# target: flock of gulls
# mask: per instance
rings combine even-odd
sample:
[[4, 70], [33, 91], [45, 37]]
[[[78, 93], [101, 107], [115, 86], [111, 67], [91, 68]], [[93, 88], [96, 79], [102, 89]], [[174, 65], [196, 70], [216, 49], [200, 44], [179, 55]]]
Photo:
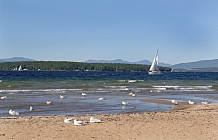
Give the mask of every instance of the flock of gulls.
[[[13, 116], [15, 117], [16, 116], [20, 115], [20, 113], [15, 111], [15, 110], [10, 109], [8, 113]], [[91, 124], [92, 123], [101, 122], [101, 120], [93, 118], [92, 116], [90, 119]], [[74, 125], [80, 125], [85, 124], [84, 121], [80, 121], [74, 120]], [[129, 103], [123, 100], [121, 101], [121, 105], [126, 106], [129, 104]], [[64, 122], [67, 123], [73, 122], [72, 119], [65, 119]], [[54, 103], [51, 101], [47, 100], [46, 103], [47, 105], [51, 105]], [[129, 93], [129, 96], [135, 97], [137, 95], [134, 93]], [[100, 101], [103, 101], [107, 99], [105, 98], [101, 97], [97, 99]], [[1, 100], [5, 100], [7, 97], [8, 96], [4, 96], [0, 97]], [[33, 106], [30, 106], [29, 109], [29, 111], [34, 111], [34, 110]], [[63, 99], [67, 97], [63, 95], [62, 95], [58, 96], [61, 98], [59, 99]], [[85, 93], [81, 93], [82, 97], [84, 97], [88, 95]], [[87, 125], [87, 122], [86, 123]]]
[[[71, 118], [65, 118], [64, 121], [66, 123], [73, 123], [75, 125], [84, 125], [88, 124], [88, 121], [83, 121], [74, 119], [74, 120]], [[15, 111], [15, 110], [10, 109], [8, 113], [13, 116], [17, 116], [21, 114], [20, 113]], [[91, 123], [100, 123], [101, 121], [101, 120], [91, 117], [89, 121]], [[123, 100], [121, 102], [122, 107], [123, 106], [127, 106], [129, 103]], [[172, 104], [177, 105], [179, 104], [178, 101], [177, 101], [173, 99], [172, 101], [171, 99], [171, 102]], [[46, 103], [47, 105], [51, 105], [54, 103], [51, 101], [47, 100]], [[197, 103], [195, 102], [194, 102], [190, 100], [189, 99], [188, 104], [192, 105], [195, 104]], [[134, 97], [136, 96], [136, 94], [132, 92], [127, 95]], [[206, 102], [201, 102], [202, 105], [206, 105], [210, 103], [211, 102], [204, 101]], [[102, 101], [106, 100], [105, 98], [101, 97], [97, 99], [100, 101]], [[67, 97], [63, 95], [59, 95], [60, 99], [63, 99]], [[8, 98], [5, 96], [1, 96], [3, 97], [0, 97], [1, 100], [4, 100]], [[29, 111], [34, 111], [34, 110], [33, 106], [30, 106], [29, 109]], [[84, 97], [88, 95], [85, 93], [81, 93], [82, 97]]]
[[[195, 102], [190, 100], [189, 99], [188, 104], [193, 105], [197, 103]], [[177, 105], [178, 105], [178, 101], [174, 100], [171, 100], [171, 103]], [[200, 103], [203, 105], [206, 105], [210, 103], [210, 102], [205, 101]]]
[[[89, 123], [99, 123], [103, 122], [99, 119], [93, 118], [95, 117], [90, 117], [89, 121], [83, 121], [71, 118], [65, 118], [64, 121], [66, 123], [71, 123], [78, 126], [85, 125]], [[15, 117], [16, 116], [20, 115], [20, 113], [15, 111], [15, 110], [10, 109], [8, 113], [13, 116]], [[54, 103], [50, 101], [46, 101], [46, 104], [49, 105], [53, 104]], [[33, 106], [30, 106], [29, 109], [29, 111], [34, 111], [34, 110]], [[5, 100], [7, 97], [5, 96], [1, 96], [3, 97], [0, 97], [1, 100]], [[63, 95], [60, 95], [60, 99], [63, 99], [67, 97]], [[126, 105], [128, 104], [124, 101], [122, 101], [122, 105]], [[82, 95], [83, 97], [87, 95], [86, 93], [82, 93]], [[99, 98], [99, 100], [107, 100], [104, 98]]]
[[73, 123], [75, 125], [79, 126], [88, 124], [89, 122], [92, 123], [99, 123], [103, 122], [99, 119], [92, 117], [90, 117], [89, 121], [84, 121], [71, 118], [65, 118], [64, 121], [66, 123]]

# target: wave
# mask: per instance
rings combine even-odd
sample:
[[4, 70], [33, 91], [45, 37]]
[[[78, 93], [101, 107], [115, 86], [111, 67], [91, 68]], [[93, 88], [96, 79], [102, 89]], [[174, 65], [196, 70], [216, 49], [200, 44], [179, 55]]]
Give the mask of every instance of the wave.
[[187, 91], [213, 91], [215, 90], [211, 88], [214, 86], [171, 86], [166, 85], [162, 86], [153, 86], [153, 88], [158, 89], [165, 90], [163, 89], [168, 90], [172, 90]]
[[0, 90], [0, 92], [12, 93], [16, 93], [23, 92], [21, 93], [34, 92], [61, 92], [76, 91], [82, 91], [82, 89], [24, 89], [10, 90], [4, 89], [6, 90]]
[[140, 82], [144, 82], [144, 80], [118, 80], [118, 82], [122, 82], [133, 83]]
[[160, 86], [142, 87], [137, 87], [119, 86], [105, 86], [102, 88], [103, 87], [87, 88], [80, 88], [70, 89], [66, 88], [54, 89], [4, 89], [0, 90], [0, 93], [7, 93], [11, 94], [20, 93], [38, 92], [55, 93], [74, 92], [76, 91], [79, 92], [85, 91], [90, 92], [125, 92], [132, 91], [145, 93], [146, 92], [159, 92], [178, 91], [214, 91], [216, 90], [212, 87], [214, 86], [174, 86], [162, 85], [164, 86]]

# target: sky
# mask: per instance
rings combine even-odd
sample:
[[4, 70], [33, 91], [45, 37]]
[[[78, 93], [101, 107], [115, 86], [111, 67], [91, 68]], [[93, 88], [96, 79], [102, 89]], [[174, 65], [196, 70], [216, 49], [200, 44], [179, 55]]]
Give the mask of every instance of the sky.
[[39, 60], [60, 61], [75, 61], [82, 62], [90, 59], [101, 60], [108, 60], [121, 59], [132, 62], [143, 60], [147, 60], [152, 61], [157, 49], [159, 50], [159, 60], [163, 63], [173, 64], [203, 60], [218, 59], [218, 1], [216, 0], [0, 0], [0, 58], [23, 57]]

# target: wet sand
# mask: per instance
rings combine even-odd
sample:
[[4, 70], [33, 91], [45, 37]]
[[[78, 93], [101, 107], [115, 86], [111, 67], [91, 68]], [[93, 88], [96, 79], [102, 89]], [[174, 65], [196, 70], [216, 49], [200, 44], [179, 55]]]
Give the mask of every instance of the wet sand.
[[[6, 140], [10, 139], [19, 140], [21, 139], [26, 140], [36, 139], [47, 140], [55, 139], [58, 140], [70, 140], [68, 139], [77, 140], [124, 140], [143, 140], [147, 139], [152, 140], [174, 140], [176, 139], [181, 140], [185, 139], [192, 140], [209, 140], [218, 140], [218, 104], [200, 105], [202, 104], [190, 105], [186, 103], [180, 103], [176, 109], [170, 111], [158, 112], [133, 113], [125, 114], [116, 114], [94, 115], [94, 117], [102, 120], [102, 123], [89, 123], [83, 126], [76, 126], [70, 123], [64, 123], [64, 118], [71, 118], [75, 119], [88, 121], [91, 115], [75, 116], [67, 116], [35, 117], [20, 117], [16, 118], [10, 117], [0, 119], [0, 140]], [[162, 100], [146, 100], [146, 102], [158, 102], [164, 104], [170, 104], [170, 102]]]

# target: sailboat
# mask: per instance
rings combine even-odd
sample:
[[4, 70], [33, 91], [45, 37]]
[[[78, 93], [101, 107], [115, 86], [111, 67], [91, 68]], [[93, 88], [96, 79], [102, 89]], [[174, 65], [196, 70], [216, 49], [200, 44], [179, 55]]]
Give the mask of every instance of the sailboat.
[[160, 74], [162, 72], [159, 70], [158, 57], [158, 49], [154, 58], [150, 68], [148, 72], [150, 75]]

